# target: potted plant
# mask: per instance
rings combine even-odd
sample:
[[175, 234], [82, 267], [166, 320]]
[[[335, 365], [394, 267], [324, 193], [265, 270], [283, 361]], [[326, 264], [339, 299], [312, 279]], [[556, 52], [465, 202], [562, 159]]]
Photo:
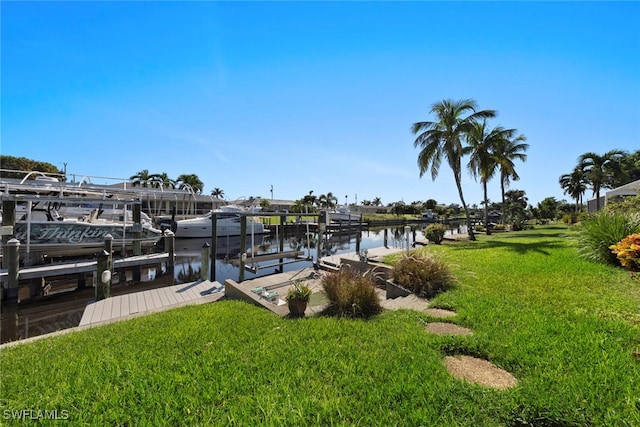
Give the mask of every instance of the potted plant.
[[292, 316], [299, 317], [304, 316], [305, 311], [311, 296], [311, 289], [300, 281], [296, 280], [293, 285], [289, 290], [286, 296], [286, 300], [288, 305], [289, 311]]

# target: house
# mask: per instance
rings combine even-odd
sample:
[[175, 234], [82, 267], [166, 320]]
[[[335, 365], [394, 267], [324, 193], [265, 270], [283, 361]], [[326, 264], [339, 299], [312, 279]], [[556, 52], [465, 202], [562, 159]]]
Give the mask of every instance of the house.
[[[600, 196], [600, 208], [604, 207], [611, 201], [616, 201], [629, 196], [635, 196], [640, 194], [640, 180], [638, 180], [605, 192], [603, 196]], [[597, 198], [594, 198], [587, 200], [587, 212], [597, 212]]]

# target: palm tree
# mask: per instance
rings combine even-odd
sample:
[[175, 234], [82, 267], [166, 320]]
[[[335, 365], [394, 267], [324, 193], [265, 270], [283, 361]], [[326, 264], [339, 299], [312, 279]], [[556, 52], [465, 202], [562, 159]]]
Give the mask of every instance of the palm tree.
[[460, 199], [466, 214], [468, 231], [470, 240], [475, 240], [468, 208], [464, 199], [461, 183], [461, 160], [464, 154], [464, 148], [462, 142], [463, 137], [470, 131], [473, 123], [480, 119], [495, 117], [496, 113], [494, 110], [487, 110], [477, 111], [477, 102], [472, 99], [467, 99], [454, 101], [447, 99], [432, 105], [430, 112], [436, 115], [436, 121], [417, 122], [412, 125], [412, 133], [418, 135], [414, 142], [414, 147], [421, 147], [418, 157], [418, 165], [420, 169], [420, 178], [430, 169], [433, 181], [437, 177], [442, 160], [446, 160], [453, 172]]
[[305, 195], [301, 200], [302, 204], [305, 206], [312, 212], [314, 211], [314, 205], [315, 207], [318, 203], [318, 198], [314, 195], [313, 194], [313, 190], [311, 190], [308, 195]]
[[337, 203], [338, 202], [338, 198], [331, 193], [333, 192], [329, 192], [325, 195], [320, 195], [318, 198], [318, 203], [319, 203], [321, 207], [325, 207], [328, 209], [333, 209]]
[[148, 170], [146, 169], [145, 169], [138, 172], [134, 175], [129, 178], [132, 182], [133, 187], [134, 186], [140, 186], [147, 187], [148, 185], [149, 180], [151, 176]]
[[149, 184], [153, 187], [160, 188], [175, 188], [175, 181], [170, 178], [166, 172], [159, 174], [154, 174], [150, 175], [148, 180]]
[[494, 154], [500, 170], [501, 197], [502, 205], [501, 224], [505, 223], [506, 208], [505, 197], [505, 189], [509, 184], [511, 178], [515, 181], [519, 180], [519, 176], [516, 172], [515, 167], [514, 160], [526, 161], [527, 155], [523, 153], [528, 150], [529, 144], [524, 143], [526, 137], [522, 134], [514, 138], [512, 137], [518, 132], [512, 128], [513, 133], [507, 138], [500, 141], [495, 148]]
[[487, 191], [487, 183], [495, 174], [499, 168], [499, 164], [495, 154], [496, 150], [504, 141], [509, 139], [515, 131], [514, 129], [505, 129], [499, 126], [491, 130], [487, 129], [485, 120], [482, 123], [478, 122], [473, 123], [471, 128], [467, 135], [467, 143], [469, 144], [465, 151], [469, 151], [471, 155], [468, 166], [475, 179], [479, 178], [483, 187], [484, 203], [484, 222], [486, 233], [488, 236], [490, 232], [488, 221], [489, 203]]
[[215, 187], [211, 192], [211, 196], [212, 196], [219, 199], [224, 197], [224, 192], [222, 189]]
[[587, 186], [587, 181], [584, 173], [580, 167], [576, 167], [570, 174], [563, 174], [559, 179], [559, 185], [563, 188], [564, 194], [567, 194], [576, 201], [576, 212], [581, 211], [582, 203], [582, 197], [586, 190]]
[[578, 167], [584, 172], [589, 183], [592, 187], [593, 193], [596, 197], [596, 210], [600, 211], [600, 189], [608, 187], [611, 177], [615, 171], [615, 167], [625, 154], [623, 150], [612, 150], [602, 155], [591, 152], [585, 153], [578, 158]]
[[381, 198], [379, 197], [375, 197], [372, 201], [371, 203], [375, 206], [380, 206], [381, 204]]
[[195, 194], [200, 194], [205, 186], [196, 174], [182, 174], [177, 178], [176, 182], [179, 183], [178, 186], [179, 189], [192, 189]]

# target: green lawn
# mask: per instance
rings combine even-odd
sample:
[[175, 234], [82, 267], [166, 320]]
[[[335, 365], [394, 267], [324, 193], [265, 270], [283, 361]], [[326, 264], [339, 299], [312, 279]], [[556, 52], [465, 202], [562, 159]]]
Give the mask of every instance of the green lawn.
[[[21, 410], [58, 411], [74, 425], [273, 425], [528, 426], [640, 426], [640, 361], [633, 354], [640, 349], [640, 284], [621, 269], [586, 262], [578, 258], [564, 227], [541, 227], [531, 231], [478, 236], [478, 241], [431, 246], [423, 250], [441, 251], [454, 267], [460, 282], [454, 290], [439, 296], [434, 304], [459, 312], [453, 321], [475, 331], [471, 337], [434, 337], [423, 330], [426, 322], [437, 320], [413, 311], [386, 312], [369, 321], [318, 317], [296, 320], [282, 319], [263, 309], [233, 300], [183, 308], [1, 350], [0, 393], [3, 425], [20, 424], [13, 415]], [[449, 354], [465, 354], [483, 357], [514, 374], [520, 382], [516, 388], [500, 391], [454, 379], [446, 370], [442, 359]]]

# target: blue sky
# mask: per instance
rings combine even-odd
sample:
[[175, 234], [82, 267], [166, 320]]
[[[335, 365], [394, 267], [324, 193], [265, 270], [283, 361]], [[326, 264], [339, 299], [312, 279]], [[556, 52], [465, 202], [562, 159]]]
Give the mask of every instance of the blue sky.
[[[125, 179], [143, 169], [175, 178], [181, 174], [197, 174], [205, 184], [205, 193], [220, 187], [228, 199], [257, 196], [281, 199], [299, 199], [312, 190], [316, 196], [329, 192], [350, 203], [381, 197], [382, 203], [434, 199], [441, 203], [460, 203], [451, 171], [443, 165], [435, 182], [428, 174], [420, 178], [410, 124], [431, 119], [430, 106], [444, 99], [474, 98], [481, 108], [499, 110], [489, 125], [516, 128], [528, 137], [528, 161], [516, 164], [520, 178], [510, 188], [525, 190], [531, 204], [550, 196], [569, 200], [557, 183], [560, 175], [571, 171], [581, 153], [640, 149], [640, 2], [345, 2], [1, 2], [1, 154], [47, 161], [74, 174]], [[463, 190], [468, 204], [480, 203], [483, 189], [464, 171]], [[489, 199], [500, 201], [499, 182], [489, 182]]]

